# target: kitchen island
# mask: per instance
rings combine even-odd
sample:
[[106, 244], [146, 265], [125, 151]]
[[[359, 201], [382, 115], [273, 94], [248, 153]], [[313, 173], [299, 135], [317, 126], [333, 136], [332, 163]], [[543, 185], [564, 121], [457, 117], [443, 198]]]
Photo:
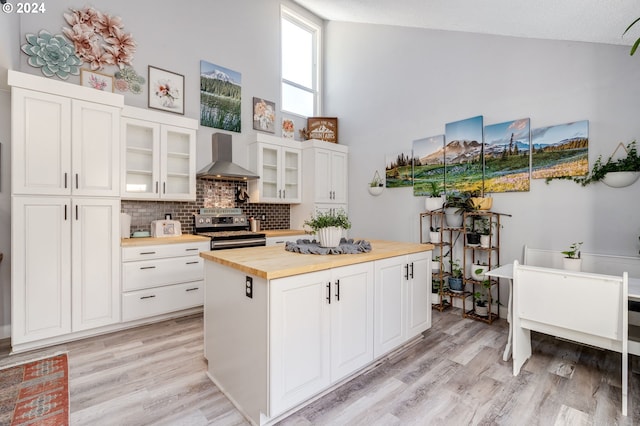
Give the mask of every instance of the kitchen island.
[[385, 241], [371, 241], [372, 251], [367, 253], [340, 255], [313, 255], [288, 252], [282, 246], [260, 247], [204, 252], [199, 255], [205, 259], [205, 356], [208, 361], [208, 376], [253, 424], [272, 424], [316, 397], [339, 385], [384, 356], [417, 338], [431, 326], [431, 245]]

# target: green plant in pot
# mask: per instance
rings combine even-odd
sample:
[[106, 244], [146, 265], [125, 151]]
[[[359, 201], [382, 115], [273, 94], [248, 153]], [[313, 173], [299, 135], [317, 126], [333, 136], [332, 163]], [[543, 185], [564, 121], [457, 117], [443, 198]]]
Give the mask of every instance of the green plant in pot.
[[481, 292], [474, 292], [475, 309], [475, 313], [479, 316], [484, 317], [488, 317], [488, 299], [485, 293]]
[[448, 282], [450, 290], [454, 292], [458, 292], [458, 293], [463, 291], [462, 269], [460, 265], [460, 259], [454, 260], [449, 261], [451, 268], [451, 274], [448, 278]]
[[443, 207], [444, 201], [442, 194], [442, 183], [436, 180], [432, 180], [427, 182], [427, 188], [430, 195], [425, 199], [425, 207], [427, 211], [433, 211], [441, 209]]
[[346, 213], [343, 209], [341, 209], [334, 212], [330, 210], [324, 211], [318, 211], [308, 220], [304, 222], [304, 225], [310, 228], [312, 232], [318, 235], [320, 245], [323, 247], [334, 247], [339, 246], [343, 230], [350, 229], [351, 223]]
[[470, 197], [468, 193], [463, 193], [453, 192], [446, 195], [446, 200], [444, 205], [445, 211], [445, 219], [448, 227], [453, 228], [459, 228], [463, 226], [463, 213], [466, 211], [470, 211], [474, 210], [470, 201]]
[[580, 271], [582, 262], [580, 249], [583, 243], [584, 242], [575, 242], [570, 245], [569, 249], [561, 252], [565, 257], [563, 259], [563, 263], [564, 269], [575, 271]]

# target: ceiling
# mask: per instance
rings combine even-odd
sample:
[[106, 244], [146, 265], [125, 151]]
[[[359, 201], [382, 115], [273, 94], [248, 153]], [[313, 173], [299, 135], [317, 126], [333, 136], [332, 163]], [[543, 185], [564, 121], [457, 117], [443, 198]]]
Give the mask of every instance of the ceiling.
[[640, 2], [636, 0], [294, 0], [299, 4], [325, 20], [425, 28], [520, 37], [630, 45], [640, 36], [640, 22], [622, 38], [623, 31], [640, 15]]

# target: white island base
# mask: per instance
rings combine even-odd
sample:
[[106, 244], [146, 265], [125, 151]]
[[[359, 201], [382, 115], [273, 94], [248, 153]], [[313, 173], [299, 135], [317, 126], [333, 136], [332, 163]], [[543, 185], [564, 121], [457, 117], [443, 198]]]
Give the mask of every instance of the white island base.
[[261, 247], [200, 253], [205, 260], [205, 356], [208, 361], [208, 376], [244, 415], [254, 424], [272, 424], [368, 367], [379, 359], [410, 342], [431, 326], [431, 297], [430, 245], [379, 241], [372, 241], [373, 250], [369, 253], [349, 255], [305, 255], [287, 252], [281, 247]]

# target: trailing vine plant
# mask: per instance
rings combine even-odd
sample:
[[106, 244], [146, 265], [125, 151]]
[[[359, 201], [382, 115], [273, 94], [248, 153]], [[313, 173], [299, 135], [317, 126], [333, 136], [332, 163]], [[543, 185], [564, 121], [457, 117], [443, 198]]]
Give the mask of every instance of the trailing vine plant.
[[604, 164], [602, 160], [602, 154], [598, 157], [589, 173], [584, 176], [569, 176], [549, 177], [545, 180], [547, 184], [552, 180], [558, 179], [565, 180], [571, 180], [583, 186], [602, 180], [607, 173], [611, 172], [634, 171], [640, 171], [640, 157], [637, 151], [636, 141], [635, 140], [626, 145], [627, 157], [613, 161], [613, 153]]

